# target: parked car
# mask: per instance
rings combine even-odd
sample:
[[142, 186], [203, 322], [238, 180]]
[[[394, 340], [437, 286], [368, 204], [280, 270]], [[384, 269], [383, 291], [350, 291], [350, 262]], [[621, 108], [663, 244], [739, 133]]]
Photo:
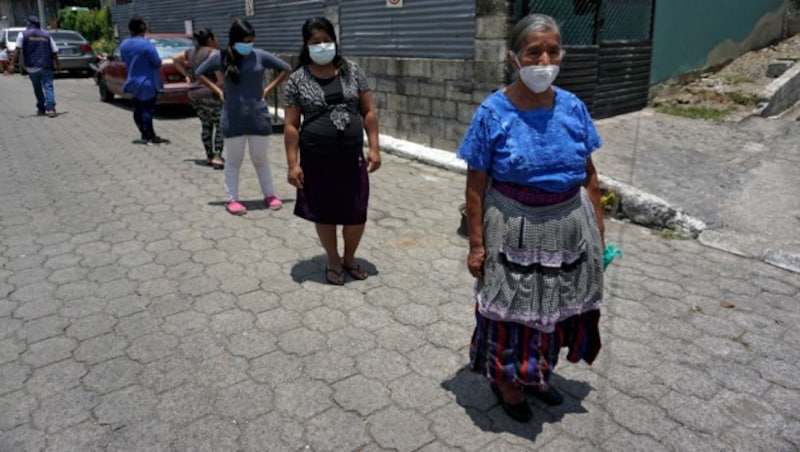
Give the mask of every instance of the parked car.
[[[91, 65], [95, 60], [95, 54], [90, 44], [78, 31], [59, 29], [57, 30], [47, 30], [57, 45], [60, 64], [62, 71], [92, 74], [92, 69]], [[27, 29], [23, 27], [12, 27], [0, 31], [0, 41], [5, 42], [10, 58], [16, 48], [16, 41], [19, 33]], [[22, 53], [15, 69], [24, 68], [24, 56]]]
[[[164, 86], [157, 99], [157, 104], [189, 104], [188, 93], [190, 85], [185, 79], [175, 68], [172, 58], [179, 53], [194, 47], [194, 43], [191, 36], [182, 34], [166, 33], [152, 33], [145, 36], [149, 41], [153, 43], [162, 61], [160, 73]], [[100, 97], [103, 102], [110, 102], [114, 100], [115, 96], [130, 97], [122, 91], [128, 74], [125, 62], [121, 58], [118, 46], [100, 63], [94, 77], [98, 86]]]

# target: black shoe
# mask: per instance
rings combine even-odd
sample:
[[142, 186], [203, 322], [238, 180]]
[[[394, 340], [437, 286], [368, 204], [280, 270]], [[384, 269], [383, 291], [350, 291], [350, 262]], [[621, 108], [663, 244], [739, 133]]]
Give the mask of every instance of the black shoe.
[[564, 400], [563, 395], [551, 385], [547, 385], [547, 389], [541, 390], [537, 387], [532, 386], [524, 388], [524, 391], [549, 406], [557, 406], [562, 404]]
[[156, 145], [163, 144], [169, 144], [171, 140], [166, 139], [156, 136], [154, 136], [154, 137], [148, 140], [148, 144], [152, 144]]
[[497, 398], [504, 412], [513, 419], [519, 422], [529, 422], [533, 417], [533, 413], [526, 401], [521, 402], [517, 404], [507, 404], [503, 398], [502, 393], [499, 387], [496, 383], [491, 383], [490, 388]]

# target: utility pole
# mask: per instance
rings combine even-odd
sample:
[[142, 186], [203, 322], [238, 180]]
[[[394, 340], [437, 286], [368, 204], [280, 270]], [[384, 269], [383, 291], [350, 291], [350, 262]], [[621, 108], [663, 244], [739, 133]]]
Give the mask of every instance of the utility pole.
[[46, 29], [47, 20], [46, 15], [45, 4], [44, 0], [38, 0], [38, 13], [42, 29]]

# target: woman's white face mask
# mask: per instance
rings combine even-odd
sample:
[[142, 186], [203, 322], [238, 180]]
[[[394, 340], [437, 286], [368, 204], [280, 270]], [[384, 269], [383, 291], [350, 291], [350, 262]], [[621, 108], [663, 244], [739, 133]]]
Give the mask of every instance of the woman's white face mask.
[[327, 43], [322, 43], [308, 46], [309, 54], [310, 57], [313, 62], [319, 65], [325, 65], [331, 62], [336, 55], [336, 44], [332, 42]]
[[540, 65], [522, 66], [516, 54], [515, 59], [519, 67], [519, 77], [528, 89], [537, 94], [546, 91], [552, 84], [559, 72], [559, 65]]

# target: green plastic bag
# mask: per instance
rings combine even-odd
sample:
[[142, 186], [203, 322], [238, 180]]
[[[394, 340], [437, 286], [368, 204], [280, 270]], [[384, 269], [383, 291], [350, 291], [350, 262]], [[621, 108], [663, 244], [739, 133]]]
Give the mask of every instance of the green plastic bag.
[[603, 270], [605, 271], [606, 269], [611, 263], [617, 255], [622, 256], [623, 252], [612, 243], [608, 243], [605, 248], [603, 255]]

